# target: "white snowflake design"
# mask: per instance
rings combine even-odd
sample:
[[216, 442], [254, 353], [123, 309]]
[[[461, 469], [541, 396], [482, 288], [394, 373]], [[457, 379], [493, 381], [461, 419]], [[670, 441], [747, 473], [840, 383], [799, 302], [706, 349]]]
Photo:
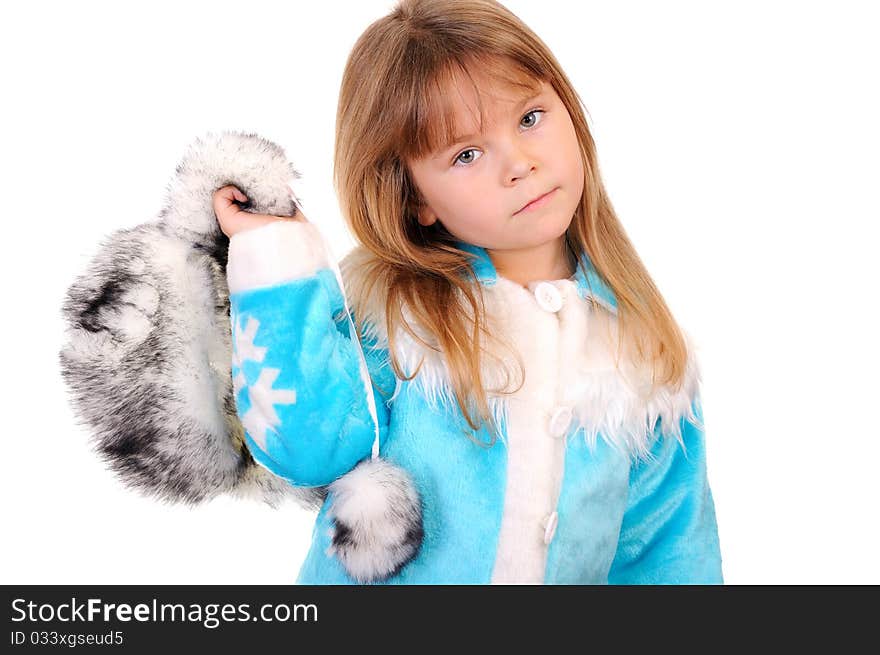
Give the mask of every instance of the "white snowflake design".
[[[292, 389], [273, 389], [274, 383], [280, 373], [280, 369], [266, 367], [261, 369], [257, 381], [247, 389], [250, 407], [241, 418], [242, 423], [248, 433], [261, 449], [266, 450], [267, 432], [280, 425], [280, 420], [273, 405], [287, 405], [296, 403], [296, 391]], [[246, 327], [242, 332], [239, 322], [236, 332], [233, 365], [240, 368], [233, 381], [236, 397], [246, 385], [246, 378], [240, 367], [247, 360], [263, 362], [265, 358], [268, 348], [255, 346], [254, 341], [259, 328], [259, 320], [249, 316]]]
[[254, 340], [260, 324], [258, 320], [249, 316], [244, 330], [241, 329], [240, 318], [237, 321], [237, 326], [235, 338], [235, 346], [233, 356], [233, 365], [239, 367], [245, 361], [249, 360], [260, 362], [264, 360], [267, 349], [266, 347], [258, 347], [254, 345]]

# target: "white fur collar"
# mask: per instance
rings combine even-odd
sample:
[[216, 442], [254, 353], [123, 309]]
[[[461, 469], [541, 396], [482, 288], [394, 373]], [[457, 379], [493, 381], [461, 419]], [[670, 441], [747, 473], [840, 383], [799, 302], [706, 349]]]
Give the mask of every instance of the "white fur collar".
[[[563, 308], [556, 314], [543, 310], [536, 301], [533, 283], [528, 289], [499, 276], [492, 285], [482, 285], [486, 309], [495, 334], [506, 335], [506, 341], [513, 349], [491, 348], [481, 367], [487, 389], [516, 388], [519, 382], [516, 352], [527, 374], [523, 387], [513, 395], [488, 394], [491, 411], [501, 426], [505, 424], [510, 402], [528, 402], [548, 412], [563, 405], [569, 407], [590, 448], [595, 448], [598, 436], [622, 453], [641, 458], [649, 457], [656, 422], [660, 420], [660, 433], [682, 442], [680, 421], [684, 418], [698, 424], [694, 404], [699, 402], [700, 375], [691, 338], [685, 333], [689, 356], [681, 388], [658, 387], [651, 392], [650, 372], [634, 367], [624, 348], [618, 370], [615, 365], [618, 333], [616, 312], [600, 300], [580, 297], [574, 280], [550, 281], [563, 296]], [[405, 373], [411, 374], [422, 361], [421, 369], [412, 382], [433, 407], [456, 407], [446, 362], [439, 352], [424, 346], [401, 329], [395, 337], [396, 356]], [[375, 293], [357, 312], [364, 321], [368, 336], [380, 347], [388, 348], [382, 293]], [[356, 272], [367, 255], [357, 247], [341, 264], [346, 289], [353, 289], [361, 282]], [[413, 328], [431, 344], [437, 343], [414, 324]], [[580, 433], [571, 428], [569, 435]], [[400, 380], [395, 394], [402, 388]]]

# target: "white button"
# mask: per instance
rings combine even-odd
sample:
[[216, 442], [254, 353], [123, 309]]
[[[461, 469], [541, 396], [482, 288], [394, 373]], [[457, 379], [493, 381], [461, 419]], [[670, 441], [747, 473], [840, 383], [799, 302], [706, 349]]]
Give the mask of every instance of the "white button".
[[556, 511], [554, 511], [549, 516], [544, 519], [545, 530], [544, 535], [544, 544], [549, 545], [553, 539], [558, 523], [558, 515]]
[[572, 419], [572, 411], [570, 407], [560, 407], [555, 410], [550, 420], [549, 427], [550, 435], [555, 438], [560, 438], [566, 436]]
[[534, 293], [539, 306], [547, 312], [556, 313], [562, 308], [563, 302], [562, 296], [558, 289], [550, 282], [540, 282], [535, 288]]

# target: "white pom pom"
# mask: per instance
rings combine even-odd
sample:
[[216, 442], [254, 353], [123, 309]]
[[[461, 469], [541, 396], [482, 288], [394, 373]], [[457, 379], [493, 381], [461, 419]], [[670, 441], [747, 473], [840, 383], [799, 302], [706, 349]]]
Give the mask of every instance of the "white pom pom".
[[361, 462], [351, 471], [330, 485], [331, 503], [328, 510], [334, 525], [332, 544], [328, 553], [337, 557], [351, 576], [361, 583], [378, 581], [393, 575], [415, 556], [419, 549], [423, 538], [422, 515], [420, 497], [412, 480], [406, 471], [383, 459], [369, 459]]

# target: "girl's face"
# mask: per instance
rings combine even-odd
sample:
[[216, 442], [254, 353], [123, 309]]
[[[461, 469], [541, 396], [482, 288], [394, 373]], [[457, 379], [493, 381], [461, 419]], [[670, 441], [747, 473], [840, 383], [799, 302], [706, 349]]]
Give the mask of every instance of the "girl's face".
[[[526, 251], [561, 239], [570, 223], [583, 191], [584, 171], [575, 130], [566, 108], [552, 86], [543, 82], [538, 96], [500, 87], [492, 78], [475, 76], [482, 95], [485, 117], [484, 132], [479, 134], [479, 111], [471, 84], [459, 85], [451, 92], [463, 100], [454, 107], [460, 134], [470, 135], [421, 159], [407, 162], [414, 183], [423, 196], [418, 214], [419, 223], [427, 227], [438, 220], [456, 239], [491, 250]], [[522, 210], [525, 205], [548, 192], [553, 192], [538, 205]]]

